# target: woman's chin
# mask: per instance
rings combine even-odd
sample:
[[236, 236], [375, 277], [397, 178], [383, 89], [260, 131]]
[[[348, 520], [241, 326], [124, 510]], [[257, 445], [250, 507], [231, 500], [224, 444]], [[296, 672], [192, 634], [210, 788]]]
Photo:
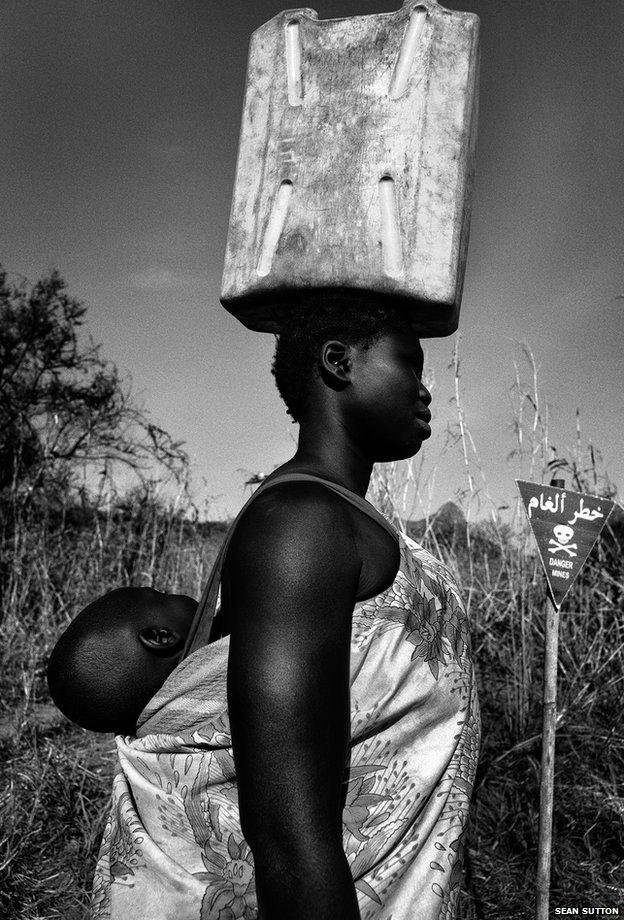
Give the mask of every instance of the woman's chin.
[[420, 451], [423, 441], [430, 435], [425, 435], [422, 437], [414, 438], [408, 443], [398, 445], [392, 450], [389, 449], [381, 452], [375, 457], [375, 462], [382, 463], [391, 462], [408, 459], [414, 456]]

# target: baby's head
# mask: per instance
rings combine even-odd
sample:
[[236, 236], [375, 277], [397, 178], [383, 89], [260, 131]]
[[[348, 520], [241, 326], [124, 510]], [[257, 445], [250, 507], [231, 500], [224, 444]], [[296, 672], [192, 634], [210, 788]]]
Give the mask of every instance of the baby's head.
[[129, 734], [135, 731], [137, 718], [147, 703], [162, 685], [179, 662], [187, 635], [197, 608], [197, 602], [188, 596], [164, 594], [150, 588], [127, 587], [114, 590], [90, 604], [78, 614], [57, 642], [48, 664], [48, 683], [54, 703], [70, 720], [83, 727], [95, 731]]

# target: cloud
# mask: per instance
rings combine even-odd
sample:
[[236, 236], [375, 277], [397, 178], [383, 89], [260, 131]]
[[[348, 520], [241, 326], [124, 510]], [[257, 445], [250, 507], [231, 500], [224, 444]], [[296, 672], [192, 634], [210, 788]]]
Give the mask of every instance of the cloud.
[[169, 165], [176, 165], [183, 159], [186, 153], [185, 147], [182, 143], [173, 142], [169, 143], [165, 142], [160, 142], [150, 145], [149, 152], [154, 161]]
[[163, 266], [151, 266], [146, 269], [131, 274], [129, 280], [132, 287], [141, 291], [150, 293], [168, 291], [181, 288], [196, 288], [205, 283], [203, 279], [190, 274], [178, 273]]

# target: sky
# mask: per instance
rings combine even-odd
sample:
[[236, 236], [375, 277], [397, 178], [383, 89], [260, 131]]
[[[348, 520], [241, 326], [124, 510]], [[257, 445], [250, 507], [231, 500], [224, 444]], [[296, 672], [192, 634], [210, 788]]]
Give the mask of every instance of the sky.
[[[187, 444], [197, 490], [211, 496], [214, 517], [235, 514], [245, 498], [244, 480], [252, 473], [267, 472], [294, 453], [297, 432], [277, 394], [270, 371], [274, 337], [248, 331], [218, 304], [242, 109], [248, 43], [252, 31], [284, 8], [271, 0], [232, 0], [226, 5], [196, 0], [4, 0], [0, 13], [2, 70], [0, 164], [2, 207], [0, 261], [9, 271], [33, 281], [55, 266], [66, 279], [69, 291], [87, 304], [88, 329], [107, 357], [132, 378], [134, 391], [160, 425]], [[539, 367], [539, 396], [549, 410], [551, 440], [563, 455], [575, 441], [577, 408], [583, 438], [602, 452], [610, 479], [623, 488], [624, 198], [624, 3], [620, 0], [523, 0], [513, 3], [496, 0], [449, 1], [444, 5], [480, 15], [482, 47], [476, 189], [459, 335], [462, 405], [493, 504], [505, 504], [514, 493], [513, 478], [528, 471], [507, 457], [514, 446], [510, 389], [523, 342], [530, 348]], [[422, 502], [428, 511], [455, 497], [466, 484], [460, 445], [449, 448], [445, 431], [456, 418], [450, 362], [457, 336], [423, 341], [433, 378], [433, 436], [423, 449]], [[394, 11], [400, 4], [365, 0], [324, 0], [313, 5], [321, 19]]]

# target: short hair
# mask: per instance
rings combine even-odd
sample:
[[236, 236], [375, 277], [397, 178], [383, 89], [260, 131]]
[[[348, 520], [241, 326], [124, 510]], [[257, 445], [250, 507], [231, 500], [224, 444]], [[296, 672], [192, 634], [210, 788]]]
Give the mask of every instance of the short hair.
[[328, 292], [306, 295], [282, 311], [281, 320], [271, 372], [275, 378], [277, 388], [294, 423], [299, 422], [307, 407], [313, 378], [319, 374], [319, 349], [326, 340], [336, 338], [350, 345], [359, 345], [367, 348], [391, 331], [409, 329], [409, 323], [404, 308], [370, 298], [367, 294]]

